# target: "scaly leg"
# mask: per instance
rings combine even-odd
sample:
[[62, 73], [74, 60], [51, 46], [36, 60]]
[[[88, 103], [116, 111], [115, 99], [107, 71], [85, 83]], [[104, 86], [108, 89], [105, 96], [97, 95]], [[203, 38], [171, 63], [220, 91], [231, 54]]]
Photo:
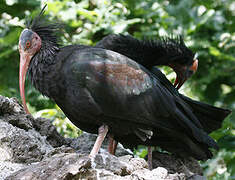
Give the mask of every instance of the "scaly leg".
[[115, 140], [113, 142], [113, 153], [112, 151], [113, 155], [115, 155], [117, 147], [118, 142]]
[[109, 136], [108, 150], [108, 151], [111, 155], [113, 151], [113, 144], [114, 140], [112, 135]]
[[101, 125], [103, 126], [99, 127], [98, 132], [98, 136], [94, 145], [91, 151], [89, 156], [92, 157], [96, 157], [94, 156], [98, 153], [101, 146], [108, 131], [108, 126], [106, 125]]
[[111, 135], [110, 134], [109, 139], [108, 152], [113, 155], [115, 155], [116, 150], [117, 146], [117, 141], [113, 139], [113, 136]]
[[152, 169], [152, 147], [150, 146], [148, 146], [148, 166], [151, 171]]

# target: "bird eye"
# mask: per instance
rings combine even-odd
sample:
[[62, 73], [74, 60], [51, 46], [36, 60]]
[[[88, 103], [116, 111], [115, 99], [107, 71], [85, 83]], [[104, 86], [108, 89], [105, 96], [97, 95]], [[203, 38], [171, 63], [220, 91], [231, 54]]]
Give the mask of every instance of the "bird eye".
[[30, 46], [31, 45], [29, 39], [26, 43], [26, 48], [29, 48]]

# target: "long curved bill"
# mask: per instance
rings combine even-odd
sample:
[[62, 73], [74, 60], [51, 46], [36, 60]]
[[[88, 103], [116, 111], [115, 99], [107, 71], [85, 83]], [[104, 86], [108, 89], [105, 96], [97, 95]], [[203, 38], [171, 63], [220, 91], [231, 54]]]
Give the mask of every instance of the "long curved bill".
[[[187, 69], [184, 71], [190, 71], [194, 73], [190, 73], [190, 74], [186, 72], [183, 73], [183, 72], [178, 73], [176, 79], [174, 83], [175, 88], [180, 89], [180, 88], [185, 82], [185, 81], [195, 73], [196, 73], [198, 66], [198, 61], [196, 58], [193, 62], [193, 64]], [[183, 75], [184, 74], [186, 75]]]
[[25, 81], [26, 75], [31, 58], [28, 54], [20, 53], [20, 62], [19, 77], [19, 81], [20, 93], [23, 105], [25, 110], [27, 114], [31, 114], [30, 113], [27, 107], [25, 97], [25, 88], [24, 90], [25, 85]]
[[175, 88], [179, 90], [182, 85], [184, 84], [187, 79], [188, 78], [186, 78], [179, 80], [178, 76], [177, 76], [175, 81], [174, 84]]

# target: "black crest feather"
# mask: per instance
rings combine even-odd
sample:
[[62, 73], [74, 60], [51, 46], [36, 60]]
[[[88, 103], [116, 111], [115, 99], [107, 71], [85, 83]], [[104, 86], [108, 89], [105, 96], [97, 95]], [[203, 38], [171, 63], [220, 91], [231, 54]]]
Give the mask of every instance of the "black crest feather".
[[[39, 63], [55, 64], [55, 57], [59, 50], [60, 50], [60, 46], [58, 42], [58, 35], [60, 34], [61, 30], [62, 24], [56, 23], [51, 23], [47, 22], [43, 16], [45, 9], [47, 5], [45, 5], [40, 12], [39, 15], [27, 22], [27, 28], [31, 30], [36, 33], [41, 39], [42, 44], [40, 50], [34, 56], [31, 61], [29, 68], [29, 73], [32, 73], [32, 69], [33, 65], [37, 65]], [[38, 69], [37, 67], [38, 71], [40, 71], [39, 67]]]
[[[164, 37], [160, 37], [159, 40], [148, 40], [144, 43], [150, 43], [150, 47], [151, 45], [153, 48], [157, 46], [158, 47], [162, 47], [167, 53], [171, 55], [171, 57], [176, 57], [171, 60], [174, 61], [177, 59], [178, 59], [178, 63], [186, 65], [187, 63], [188, 65], [193, 63], [193, 60], [195, 55], [185, 44], [183, 38], [183, 36], [179, 35], [180, 36], [172, 37], [174, 36]], [[185, 58], [180, 58], [180, 57], [184, 57]]]
[[44, 6], [37, 17], [34, 18], [34, 19], [27, 22], [27, 28], [30, 29], [38, 34], [42, 40], [42, 45], [48, 47], [48, 46], [55, 47], [59, 47], [58, 39], [57, 37], [59, 33], [62, 26], [62, 24], [56, 23], [48, 23], [42, 18], [45, 11], [45, 9], [47, 5], [44, 5]]
[[167, 65], [170, 63], [178, 63], [184, 65], [192, 65], [194, 57], [194, 53], [190, 49], [186, 47], [182, 36], [178, 36], [174, 37], [173, 36], [165, 37], [160, 37], [155, 40], [150, 39], [140, 40], [136, 39], [131, 36], [127, 35], [127, 36], [120, 34], [115, 34], [104, 37], [96, 46], [99, 47], [112, 50], [120, 53], [134, 60], [148, 68], [157, 65]]

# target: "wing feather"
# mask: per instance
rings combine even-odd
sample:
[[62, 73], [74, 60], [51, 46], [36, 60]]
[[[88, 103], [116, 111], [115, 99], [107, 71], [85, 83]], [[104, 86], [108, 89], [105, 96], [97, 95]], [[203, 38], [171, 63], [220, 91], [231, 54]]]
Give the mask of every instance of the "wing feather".
[[[213, 140], [207, 136], [201, 128], [202, 127], [200, 123], [186, 104], [177, 102], [178, 101], [184, 101], [176, 97], [180, 96], [169, 89], [171, 87], [164, 86], [162, 81], [154, 76], [150, 72], [140, 65], [128, 58], [117, 53], [107, 50], [97, 48], [90, 53], [89, 50], [85, 50], [75, 55], [76, 63], [80, 63], [77, 70], [80, 74], [85, 74], [86, 81], [84, 87], [88, 90], [95, 102], [99, 107], [107, 119], [113, 118], [119, 120], [120, 126], [125, 126], [125, 124], [130, 124], [134, 127], [146, 130], [156, 129], [164, 127], [172, 129], [176, 129], [192, 136], [200, 142], [204, 142], [210, 146], [216, 146]], [[108, 121], [105, 123], [113, 123]], [[167, 118], [167, 121], [162, 120]]]

